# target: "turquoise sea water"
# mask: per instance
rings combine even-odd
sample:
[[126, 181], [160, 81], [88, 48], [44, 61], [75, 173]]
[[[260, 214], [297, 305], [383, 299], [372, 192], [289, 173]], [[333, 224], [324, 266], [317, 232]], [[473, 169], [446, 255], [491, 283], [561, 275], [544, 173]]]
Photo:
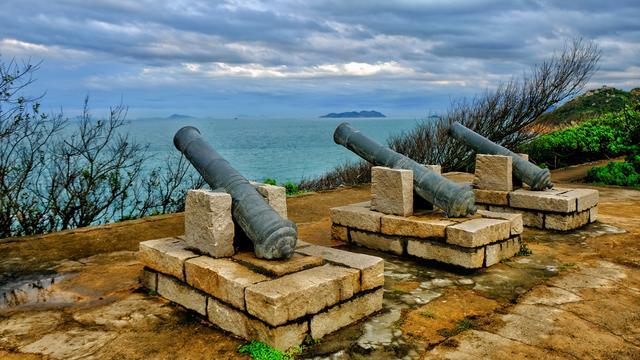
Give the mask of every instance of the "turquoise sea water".
[[177, 130], [186, 125], [195, 126], [220, 154], [226, 158], [239, 172], [249, 179], [261, 181], [265, 178], [274, 178], [279, 182], [292, 181], [296, 182], [304, 178], [312, 178], [320, 175], [347, 160], [355, 160], [359, 158], [345, 148], [333, 142], [333, 131], [340, 123], [347, 121], [367, 135], [380, 142], [384, 143], [389, 136], [410, 129], [418, 123], [419, 119], [394, 118], [322, 119], [318, 118], [300, 119], [251, 119], [148, 119], [132, 120], [128, 126], [129, 133], [137, 141], [150, 144], [149, 151], [155, 164], [165, 158], [168, 152], [177, 152], [172, 143], [173, 136]]

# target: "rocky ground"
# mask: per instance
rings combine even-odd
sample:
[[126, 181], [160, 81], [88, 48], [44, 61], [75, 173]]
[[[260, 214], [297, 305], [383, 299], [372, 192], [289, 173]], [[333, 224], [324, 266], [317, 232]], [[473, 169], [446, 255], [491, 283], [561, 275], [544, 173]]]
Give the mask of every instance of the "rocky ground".
[[[557, 358], [640, 359], [640, 191], [600, 187], [600, 221], [568, 235], [526, 229], [524, 237], [533, 254], [515, 258], [479, 272], [467, 273], [426, 262], [409, 260], [361, 249], [356, 250], [385, 257], [385, 308], [372, 318], [344, 329], [304, 348], [301, 357], [346, 359], [375, 358]], [[140, 289], [136, 279], [142, 265], [136, 261], [135, 250], [140, 240], [181, 234], [183, 217], [179, 214], [25, 239], [5, 239], [0, 241], [0, 359], [76, 358], [117, 359], [213, 359], [244, 358], [235, 351], [244, 342], [220, 331], [188, 312]], [[325, 245], [344, 246], [329, 239], [329, 207], [367, 200], [369, 188], [362, 187], [288, 198], [290, 218], [298, 223], [302, 240]], [[558, 171], [553, 177], [566, 181], [568, 175]]]

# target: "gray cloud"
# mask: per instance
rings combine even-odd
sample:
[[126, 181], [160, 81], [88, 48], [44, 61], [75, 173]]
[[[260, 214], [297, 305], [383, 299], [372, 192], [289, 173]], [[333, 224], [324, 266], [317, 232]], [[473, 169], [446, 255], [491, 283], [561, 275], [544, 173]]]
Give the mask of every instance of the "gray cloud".
[[[5, 3], [0, 18], [0, 55], [43, 59], [58, 70], [44, 69], [46, 79], [57, 79], [62, 68], [71, 87], [108, 92], [147, 88], [154, 91], [148, 98], [164, 98], [158, 86], [188, 89], [222, 85], [237, 94], [275, 93], [293, 97], [297, 88], [313, 99], [314, 94], [360, 94], [370, 96], [372, 90], [401, 105], [409, 85], [415, 91], [442, 97], [476, 92], [519, 74], [530, 66], [548, 57], [568, 39], [579, 37], [595, 41], [603, 51], [601, 70], [593, 82], [627, 87], [640, 82], [637, 60], [640, 56], [640, 4], [636, 1], [512, 1], [489, 0], [473, 1], [370, 0], [366, 1], [234, 0], [215, 2], [200, 0], [129, 1], [125, 0], [58, 0], [23, 0]], [[325, 79], [320, 87], [316, 79]]]

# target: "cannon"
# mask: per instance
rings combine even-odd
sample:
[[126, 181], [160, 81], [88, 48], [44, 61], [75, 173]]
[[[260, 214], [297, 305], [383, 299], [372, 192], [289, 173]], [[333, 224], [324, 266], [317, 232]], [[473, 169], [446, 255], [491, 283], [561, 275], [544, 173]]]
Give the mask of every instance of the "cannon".
[[264, 199], [251, 184], [205, 141], [196, 127], [187, 126], [180, 129], [174, 136], [174, 145], [192, 164], [212, 189], [223, 189], [232, 196], [232, 215], [235, 221], [253, 243], [255, 255], [260, 258], [271, 259], [281, 259], [290, 257], [293, 253], [297, 240], [297, 226], [291, 221], [283, 218], [267, 204]]
[[515, 153], [495, 143], [457, 122], [453, 122], [449, 128], [449, 132], [451, 136], [467, 145], [479, 153], [486, 154], [510, 156], [512, 159], [513, 173], [516, 178], [529, 185], [532, 190], [543, 190], [554, 187], [550, 179], [550, 173], [548, 169], [543, 169], [524, 159]]
[[385, 166], [390, 168], [412, 170], [414, 190], [420, 197], [442, 209], [451, 217], [461, 217], [476, 213], [474, 193], [470, 185], [460, 185], [453, 182], [409, 158], [394, 151], [374, 141], [347, 123], [341, 123], [334, 132], [334, 141], [352, 151], [369, 162], [377, 166]]

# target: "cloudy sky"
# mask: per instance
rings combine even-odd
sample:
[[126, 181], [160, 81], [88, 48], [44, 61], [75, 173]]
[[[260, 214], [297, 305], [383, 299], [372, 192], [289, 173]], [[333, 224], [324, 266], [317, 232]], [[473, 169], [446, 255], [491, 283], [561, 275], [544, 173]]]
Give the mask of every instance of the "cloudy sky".
[[74, 113], [88, 93], [93, 107], [98, 110], [122, 101], [129, 106], [131, 116], [166, 116], [172, 113], [220, 117], [243, 115], [254, 116], [314, 116], [333, 111], [376, 109], [394, 116], [420, 117], [445, 109], [451, 101], [478, 93], [525, 71], [549, 56], [569, 39], [577, 37], [595, 41], [603, 52], [599, 70], [589, 86], [609, 85], [628, 89], [640, 85], [640, 4], [637, 0], [596, 1], [454, 0], [411, 1], [368, 0], [364, 1], [252, 0], [207, 1], [193, 0], [5, 0], [0, 13], [0, 55], [4, 61], [14, 58], [42, 62], [35, 85], [29, 89], [35, 93], [46, 91], [45, 107]]

